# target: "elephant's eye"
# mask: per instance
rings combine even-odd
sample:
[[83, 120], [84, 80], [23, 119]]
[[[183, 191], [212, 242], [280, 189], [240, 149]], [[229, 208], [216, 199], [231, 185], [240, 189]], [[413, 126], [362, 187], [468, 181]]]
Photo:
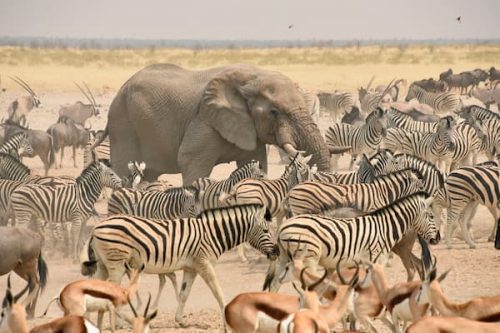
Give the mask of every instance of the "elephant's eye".
[[276, 108], [272, 108], [271, 110], [270, 108], [270, 112], [273, 117], [277, 117], [279, 113], [279, 112]]

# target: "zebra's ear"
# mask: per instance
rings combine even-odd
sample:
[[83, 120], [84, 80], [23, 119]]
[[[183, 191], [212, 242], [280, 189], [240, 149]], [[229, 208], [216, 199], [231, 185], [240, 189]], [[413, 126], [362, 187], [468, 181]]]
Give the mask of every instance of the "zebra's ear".
[[434, 200], [434, 197], [432, 196], [429, 197], [424, 200], [424, 201], [426, 205], [427, 208], [431, 207]]
[[133, 171], [134, 165], [135, 164], [131, 161], [129, 161], [128, 166], [129, 171]]
[[97, 162], [98, 161], [96, 151], [95, 153], [95, 149], [91, 149], [92, 160], [93, 162]]
[[144, 171], [146, 167], [146, 163], [145, 162], [141, 162], [139, 165], [139, 170]]

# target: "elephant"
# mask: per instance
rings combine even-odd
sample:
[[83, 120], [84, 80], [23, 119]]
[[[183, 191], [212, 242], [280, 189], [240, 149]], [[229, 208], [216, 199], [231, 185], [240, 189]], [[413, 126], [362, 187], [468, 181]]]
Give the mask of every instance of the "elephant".
[[216, 164], [236, 161], [238, 166], [257, 159], [267, 172], [266, 144], [277, 145], [293, 156], [302, 151], [313, 156], [309, 164], [316, 164], [319, 170], [329, 170], [329, 152], [318, 127], [310, 115], [304, 91], [293, 81], [281, 73], [257, 68], [247, 64], [238, 64], [198, 71], [189, 70], [172, 64], [155, 64], [146, 67], [133, 75], [120, 89], [111, 104], [104, 135], [96, 142], [96, 146], [109, 135], [111, 150], [111, 166], [121, 178], [128, 173], [128, 161], [144, 161], [148, 167], [145, 172], [145, 180], [152, 181], [164, 173], [182, 173], [183, 182], [186, 186], [201, 177], [208, 177]]

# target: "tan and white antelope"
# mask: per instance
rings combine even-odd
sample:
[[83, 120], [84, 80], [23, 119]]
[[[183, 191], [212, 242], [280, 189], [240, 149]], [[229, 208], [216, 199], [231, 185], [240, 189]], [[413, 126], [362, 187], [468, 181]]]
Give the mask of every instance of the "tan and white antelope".
[[88, 320], [80, 316], [70, 315], [72, 316], [66, 316], [38, 326], [29, 331], [26, 316], [25, 305], [30, 302], [30, 296], [22, 302], [18, 303], [19, 299], [24, 295], [29, 288], [29, 282], [23, 290], [14, 296], [11, 291], [10, 274], [7, 283], [7, 290], [2, 305], [0, 316], [0, 333], [55, 333], [98, 333], [101, 331]]
[[[301, 302], [304, 306], [304, 308], [291, 314], [281, 321], [278, 327], [278, 332], [283, 333], [301, 333], [312, 332], [329, 333], [331, 328], [340, 320], [349, 309], [352, 309], [354, 297], [354, 288], [358, 283], [359, 263], [356, 267], [357, 271], [347, 285], [338, 286], [336, 298], [329, 305], [321, 305], [318, 293], [306, 286], [302, 276], [307, 268], [303, 268], [301, 275], [301, 288], [297, 288], [294, 283], [294, 287], [299, 293]], [[327, 277], [328, 272], [325, 269], [325, 273], [320, 281]], [[340, 271], [338, 270], [339, 277], [343, 279]]]
[[500, 323], [487, 323], [468, 319], [459, 317], [454, 317], [435, 316], [431, 317], [425, 317], [409, 326], [406, 332], [409, 333], [446, 333], [450, 332], [459, 333], [468, 333], [472, 332], [477, 333], [496, 333], [500, 332]]
[[[110, 319], [110, 328], [113, 333], [115, 329], [115, 313], [116, 309], [128, 303], [137, 291], [137, 287], [140, 274], [144, 268], [144, 265], [139, 269], [134, 269], [131, 275], [129, 287], [124, 288], [110, 281], [106, 281], [97, 279], [88, 279], [80, 280], [67, 284], [60, 293], [59, 296], [52, 299], [49, 305], [55, 300], [59, 300], [59, 305], [66, 316], [69, 315], [75, 315], [82, 316], [89, 312], [98, 312], [98, 326], [101, 330], [104, 312], [109, 311]], [[43, 314], [47, 313], [49, 307]]]
[[143, 315], [138, 315], [136, 310], [132, 304], [129, 299], [128, 303], [133, 313], [134, 317], [127, 316], [118, 312], [117, 313], [118, 316], [126, 320], [132, 327], [132, 333], [145, 333], [149, 332], [149, 324], [157, 315], [157, 309], [148, 314], [151, 301], [151, 294], [150, 294], [146, 305], [145, 310]]
[[426, 273], [426, 277], [421, 286], [417, 299], [417, 304], [430, 303], [443, 316], [455, 316], [485, 322], [493, 322], [500, 321], [500, 296], [480, 297], [475, 298], [462, 303], [456, 303], [448, 299], [441, 287], [440, 282], [444, 280], [449, 271], [445, 272], [436, 278], [436, 257], [433, 261], [425, 265]]

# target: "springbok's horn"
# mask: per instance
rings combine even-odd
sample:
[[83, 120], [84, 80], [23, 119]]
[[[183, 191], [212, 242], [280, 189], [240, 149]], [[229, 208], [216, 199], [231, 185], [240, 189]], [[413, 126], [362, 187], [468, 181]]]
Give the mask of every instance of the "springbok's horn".
[[73, 81], [74, 83], [84, 95], [91, 104], [93, 104], [93, 101], [92, 100], [79, 84], [74, 81]]
[[368, 83], [366, 87], [367, 92], [368, 91], [375, 78], [375, 76], [374, 74]]
[[386, 87], [383, 92], [378, 99], [377, 103], [377, 107], [380, 103], [380, 102], [383, 98], [388, 92], [391, 88], [392, 87], [392, 83], [393, 83], [395, 79], [394, 77]]
[[30, 87], [28, 83], [21, 78], [17, 76], [16, 77], [17, 79], [22, 82], [29, 91], [33, 96], [36, 96], [36, 94], [32, 88]]
[[33, 91], [22, 81], [21, 81], [19, 77], [15, 76], [17, 77], [10, 77], [12, 80], [24, 89], [32, 96], [34, 96], [35, 95]]

